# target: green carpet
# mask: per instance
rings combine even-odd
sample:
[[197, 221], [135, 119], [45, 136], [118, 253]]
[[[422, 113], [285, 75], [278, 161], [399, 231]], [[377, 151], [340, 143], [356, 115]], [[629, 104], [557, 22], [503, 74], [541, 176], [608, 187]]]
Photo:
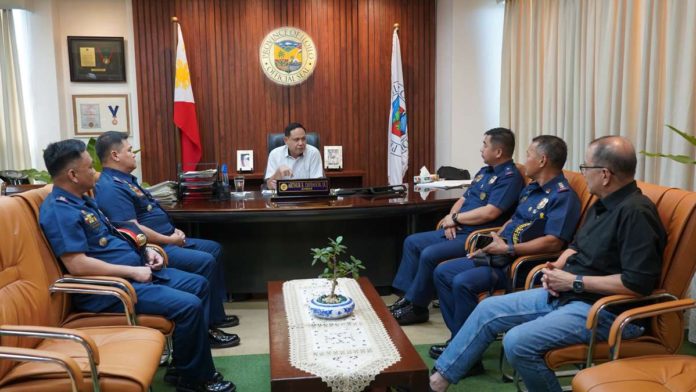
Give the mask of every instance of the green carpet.
[[[251, 355], [220, 357], [213, 358], [218, 371], [225, 375], [226, 379], [233, 380], [239, 392], [270, 392], [270, 375], [269, 354], [260, 354], [258, 355]], [[485, 353], [483, 360], [486, 373], [482, 375], [465, 379], [454, 385], [448, 391], [452, 392], [465, 391], [478, 391], [482, 392], [493, 391], [499, 391], [503, 392], [516, 390], [512, 383], [503, 383], [498, 368], [498, 361], [500, 349], [500, 342], [494, 342]], [[164, 368], [160, 368], [155, 377], [152, 387], [154, 392], [167, 391], [175, 391], [173, 387], [163, 382]], [[432, 367], [434, 362], [428, 355], [429, 345], [416, 345], [416, 349], [428, 367]], [[680, 353], [696, 356], [696, 344], [685, 341]]]

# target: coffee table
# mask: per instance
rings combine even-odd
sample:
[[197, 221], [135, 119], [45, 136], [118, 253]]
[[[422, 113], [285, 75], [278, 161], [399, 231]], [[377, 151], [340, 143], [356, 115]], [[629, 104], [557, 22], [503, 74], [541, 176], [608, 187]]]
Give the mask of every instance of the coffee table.
[[[269, 281], [268, 286], [268, 297], [271, 391], [276, 392], [304, 392], [329, 391], [328, 386], [317, 376], [292, 367], [289, 361], [289, 336], [282, 289], [282, 281]], [[428, 369], [396, 321], [391, 315], [386, 306], [369, 280], [363, 277], [358, 280], [360, 287], [384, 326], [401, 356], [401, 360], [381, 372], [370, 385], [368, 390], [384, 390], [390, 386], [400, 386], [414, 392], [427, 390], [428, 380]]]

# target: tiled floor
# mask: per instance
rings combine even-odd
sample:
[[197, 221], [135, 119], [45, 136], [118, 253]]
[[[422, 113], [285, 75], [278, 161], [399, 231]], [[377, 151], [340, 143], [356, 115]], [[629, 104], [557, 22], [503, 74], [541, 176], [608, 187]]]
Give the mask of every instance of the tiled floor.
[[[237, 347], [213, 350], [213, 356], [222, 356], [256, 354], [265, 354], [269, 353], [267, 300], [249, 300], [238, 302], [226, 303], [225, 307], [228, 314], [237, 314], [240, 318], [240, 325], [235, 327], [225, 329], [225, 331], [238, 334], [242, 343]], [[402, 327], [413, 344], [425, 344], [443, 342], [450, 336], [443, 322], [439, 309], [431, 309], [429, 322], [417, 325]], [[384, 296], [385, 303], [390, 304], [396, 300], [396, 296]]]

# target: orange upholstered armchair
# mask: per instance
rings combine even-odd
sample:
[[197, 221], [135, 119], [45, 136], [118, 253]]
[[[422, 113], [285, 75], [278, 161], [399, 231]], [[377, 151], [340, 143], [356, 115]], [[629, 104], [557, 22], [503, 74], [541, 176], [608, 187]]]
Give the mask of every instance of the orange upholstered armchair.
[[[639, 182], [638, 186], [656, 205], [661, 220], [667, 232], [667, 244], [664, 252], [661, 276], [658, 287], [651, 295], [644, 297], [637, 297], [629, 295], [614, 295], [605, 297], [596, 302], [589, 312], [586, 327], [593, 330], [592, 339], [588, 345], [580, 344], [548, 351], [545, 358], [547, 365], [553, 370], [565, 365], [576, 365], [579, 369], [618, 358], [619, 354], [624, 357], [636, 357], [650, 355], [667, 355], [675, 353], [683, 342], [684, 315], [683, 310], [694, 305], [694, 299], [686, 299], [689, 284], [696, 268], [694, 257], [696, 253], [696, 193]], [[594, 338], [598, 314], [601, 310], [619, 304], [635, 304], [635, 308], [624, 312], [618, 316], [611, 330], [609, 342], [597, 342]], [[642, 337], [621, 342], [619, 338], [623, 327], [629, 322], [639, 318], [650, 318], [650, 326]], [[543, 266], [539, 266], [527, 277], [527, 284], [531, 285], [533, 278]], [[559, 374], [569, 376], [576, 372]]]

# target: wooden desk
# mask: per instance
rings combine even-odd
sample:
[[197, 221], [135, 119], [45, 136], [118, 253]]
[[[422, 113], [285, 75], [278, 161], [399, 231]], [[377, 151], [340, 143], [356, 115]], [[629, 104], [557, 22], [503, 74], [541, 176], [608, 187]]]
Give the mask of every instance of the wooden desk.
[[[325, 176], [330, 179], [331, 188], [355, 188], [364, 186], [364, 178], [365, 172], [362, 170], [330, 170], [324, 169]], [[258, 190], [262, 184], [265, 173], [263, 172], [255, 172], [251, 173], [231, 173], [230, 176], [234, 176], [241, 175], [245, 177], [245, 188], [248, 190]], [[232, 177], [230, 177], [230, 183], [232, 183]]]
[[[282, 290], [282, 281], [270, 281], [268, 286], [269, 342], [270, 352], [271, 392], [300, 392], [329, 391], [327, 385], [323, 383], [319, 377], [305, 372], [291, 366], [289, 360], [289, 337]], [[379, 317], [401, 356], [401, 360], [380, 373], [370, 385], [370, 388], [385, 388], [391, 386], [403, 386], [414, 392], [427, 390], [428, 380], [428, 369], [396, 321], [391, 315], [375, 289], [367, 278], [361, 277], [359, 282], [364, 294]]]
[[265, 293], [267, 281], [317, 277], [320, 268], [311, 266], [310, 248], [327, 246], [327, 237], [343, 236], [349, 253], [362, 260], [367, 268], [364, 274], [379, 288], [385, 289], [390, 286], [399, 263], [404, 239], [410, 233], [431, 230], [449, 210], [454, 202], [464, 191], [460, 189], [448, 191], [433, 191], [424, 200], [419, 193], [411, 191], [403, 197], [381, 198], [349, 197], [289, 203], [272, 202], [269, 197], [263, 197], [260, 192], [253, 192], [244, 199], [235, 198], [227, 201], [190, 201], [165, 207], [175, 221], [189, 236], [214, 240], [222, 244], [228, 291], [233, 294]]

